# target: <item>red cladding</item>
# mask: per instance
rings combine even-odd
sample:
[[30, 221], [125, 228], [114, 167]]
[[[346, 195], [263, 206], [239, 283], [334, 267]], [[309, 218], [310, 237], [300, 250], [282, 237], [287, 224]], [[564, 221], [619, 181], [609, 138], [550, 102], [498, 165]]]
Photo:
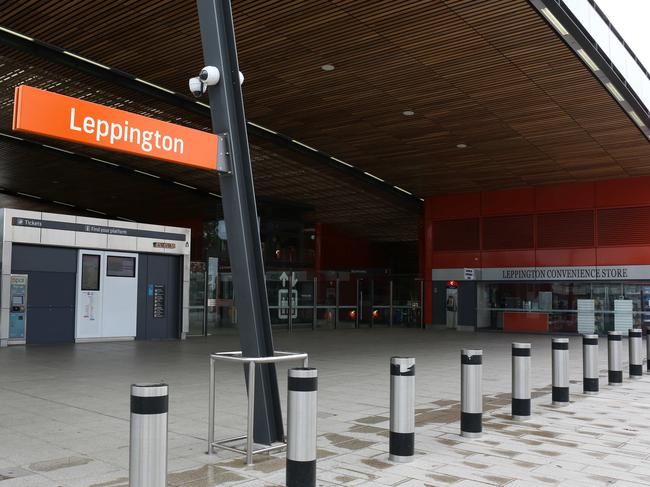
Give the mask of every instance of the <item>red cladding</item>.
[[597, 211], [598, 219], [598, 246], [605, 246], [641, 245], [650, 244], [650, 207], [601, 209]]
[[600, 208], [607, 207], [634, 206], [650, 205], [650, 177], [640, 177], [638, 178], [629, 178], [616, 180], [600, 181], [595, 183], [595, 193], [596, 197], [595, 206]]
[[498, 215], [519, 213], [528, 212], [533, 212], [535, 207], [535, 196], [533, 188], [519, 188], [483, 193], [481, 193], [481, 214], [485, 216], [488, 215]]
[[471, 219], [445, 220], [434, 222], [433, 231], [433, 249], [441, 251], [451, 250], [455, 251], [470, 250], [480, 250], [480, 245], [479, 226], [480, 218], [473, 218]]
[[593, 210], [581, 210], [556, 213], [539, 214], [537, 217], [537, 248], [560, 248], [583, 247], [594, 247], [594, 217]]
[[514, 216], [507, 216], [483, 218], [482, 233], [483, 250], [522, 249], [534, 248], [534, 238], [533, 215], [516, 215]]
[[562, 265], [587, 265], [650, 264], [650, 176], [615, 180], [566, 184], [478, 193], [447, 195], [429, 198], [426, 202], [424, 277], [429, 276], [432, 268], [545, 266]]
[[550, 212], [557, 211], [575, 209], [589, 209], [595, 207], [595, 187], [593, 182], [588, 182], [584, 183], [576, 183], [535, 187], [535, 206], [537, 211], [546, 211]]

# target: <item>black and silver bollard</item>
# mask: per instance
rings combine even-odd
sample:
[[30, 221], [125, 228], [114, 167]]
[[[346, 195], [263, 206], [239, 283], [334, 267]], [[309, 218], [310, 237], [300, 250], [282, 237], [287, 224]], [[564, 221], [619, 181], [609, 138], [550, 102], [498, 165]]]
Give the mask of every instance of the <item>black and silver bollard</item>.
[[650, 326], [645, 326], [644, 328], [645, 332], [646, 348], [645, 352], [646, 364], [646, 373], [650, 374]]
[[650, 374], [650, 329], [649, 325], [644, 327], [645, 331], [646, 348], [645, 352], [646, 364], [646, 373]]
[[168, 427], [168, 384], [132, 384], [131, 389], [130, 410], [129, 481], [129, 487], [167, 487]]
[[392, 357], [390, 364], [390, 424], [389, 461], [404, 463], [412, 461], [414, 456], [415, 414], [415, 359], [407, 357]]
[[597, 334], [588, 334], [583, 336], [583, 390], [584, 394], [596, 394], [599, 390], [599, 376], [598, 355], [599, 339]]
[[516, 420], [525, 420], [530, 418], [531, 414], [531, 391], [530, 387], [531, 379], [531, 347], [530, 343], [512, 343], [512, 418]]
[[552, 338], [552, 404], [558, 406], [566, 406], [569, 402], [569, 338]]
[[482, 350], [463, 349], [461, 352], [461, 416], [460, 427], [462, 436], [473, 438], [480, 437], [482, 433], [482, 414], [483, 410], [482, 397]]
[[629, 341], [628, 339], [629, 356], [629, 372], [630, 378], [638, 379], [642, 377], [643, 373], [642, 341], [642, 330], [639, 328], [633, 328], [628, 330]]
[[289, 368], [288, 375], [287, 428], [286, 479], [286, 487], [316, 487], [317, 439], [317, 368]]
[[623, 381], [622, 362], [622, 336], [620, 331], [608, 331], [608, 379], [609, 385], [621, 385]]

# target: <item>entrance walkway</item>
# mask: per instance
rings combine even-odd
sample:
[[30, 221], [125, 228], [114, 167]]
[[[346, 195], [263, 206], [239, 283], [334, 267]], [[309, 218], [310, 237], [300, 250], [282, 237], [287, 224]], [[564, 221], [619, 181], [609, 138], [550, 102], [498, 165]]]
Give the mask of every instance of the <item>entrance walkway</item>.
[[[614, 389], [606, 385], [605, 374], [601, 374], [601, 393], [597, 396], [581, 396], [581, 343], [578, 337], [570, 338], [572, 404], [562, 409], [550, 407], [550, 337], [405, 329], [369, 329], [309, 332], [276, 333], [276, 349], [309, 352], [312, 366], [319, 368], [319, 484], [354, 486], [545, 486], [650, 485], [650, 468], [645, 463], [650, 456], [650, 376]], [[166, 381], [170, 386], [170, 485], [192, 487], [220, 485], [263, 486], [284, 484], [284, 454], [258, 457], [253, 468], [243, 466], [243, 457], [220, 452], [211, 457], [206, 455], [208, 353], [238, 349], [237, 336], [220, 336], [177, 342], [132, 342], [12, 348], [0, 350], [0, 486], [114, 487], [128, 485], [129, 384], [140, 381]], [[416, 356], [417, 409], [416, 460], [410, 464], [394, 465], [387, 462], [389, 359], [392, 354]], [[481, 439], [468, 440], [458, 436], [459, 348], [484, 348], [485, 433]], [[531, 341], [533, 348], [533, 419], [523, 424], [509, 420], [510, 350], [511, 341]], [[240, 367], [218, 364], [217, 437], [232, 436], [244, 431], [244, 379]], [[606, 369], [606, 341], [600, 340], [601, 369]], [[280, 391], [286, 400], [286, 371], [280, 368]]]

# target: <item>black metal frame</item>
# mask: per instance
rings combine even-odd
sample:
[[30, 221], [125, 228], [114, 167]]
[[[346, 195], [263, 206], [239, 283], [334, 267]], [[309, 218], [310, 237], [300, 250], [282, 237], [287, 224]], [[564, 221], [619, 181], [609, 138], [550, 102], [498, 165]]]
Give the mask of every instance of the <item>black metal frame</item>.
[[[621, 94], [626, 101], [643, 121], [646, 125], [650, 125], [650, 117], [645, 106], [606, 54], [600, 49], [595, 41], [569, 9], [562, 0], [543, 0], [543, 5], [548, 8], [580, 46], [595, 62], [609, 80]], [[592, 0], [591, 2], [597, 12], [606, 22], [638, 64], [637, 58], [611, 24], [603, 12]], [[645, 138], [647, 136], [624, 109], [630, 120]], [[573, 47], [569, 44], [565, 38], [558, 34], [567, 47], [573, 51]], [[540, 11], [540, 17], [555, 31], [555, 29]], [[586, 68], [602, 85], [602, 82], [595, 73], [587, 67]], [[533, 0], [528, 1], [535, 10], [539, 11]], [[647, 70], [639, 64], [644, 73], [648, 75]], [[604, 90], [610, 92], [603, 86]]]
[[[228, 229], [229, 249], [240, 336], [241, 349], [245, 357], [270, 357], [274, 355], [272, 332], [265, 282], [265, 276], [257, 212], [242, 93], [239, 78], [239, 69], [230, 0], [197, 0], [205, 65], [217, 67], [222, 75], [219, 84], [208, 87], [213, 133], [224, 134], [229, 145], [231, 173], [220, 174], [220, 183], [225, 221]], [[271, 364], [259, 364], [256, 373], [260, 378], [255, 382], [254, 437], [257, 443], [270, 444], [284, 439], [281, 409], [275, 366]]]

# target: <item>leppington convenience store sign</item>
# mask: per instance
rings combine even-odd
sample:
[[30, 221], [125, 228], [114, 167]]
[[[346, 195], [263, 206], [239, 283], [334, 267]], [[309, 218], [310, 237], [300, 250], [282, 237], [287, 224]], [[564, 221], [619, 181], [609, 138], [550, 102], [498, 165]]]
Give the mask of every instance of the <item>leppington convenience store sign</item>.
[[35, 134], [161, 160], [212, 170], [217, 170], [218, 137], [213, 134], [158, 120], [94, 103], [22, 85], [16, 88], [13, 118], [13, 131]]

